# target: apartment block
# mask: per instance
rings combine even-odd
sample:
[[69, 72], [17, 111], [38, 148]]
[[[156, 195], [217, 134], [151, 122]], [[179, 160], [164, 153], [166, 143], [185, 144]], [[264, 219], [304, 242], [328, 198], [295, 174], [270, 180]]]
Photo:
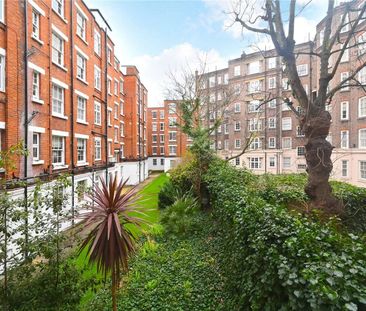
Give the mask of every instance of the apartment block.
[[[136, 150], [136, 146], [131, 146], [126, 130], [126, 124], [133, 128], [145, 126], [145, 117], [137, 118], [135, 109], [128, 110], [127, 103], [131, 103], [135, 89], [130, 86], [130, 71], [125, 72], [116, 53], [111, 30], [106, 20], [99, 10], [88, 8], [82, 0], [65, 1], [61, 0], [38, 0], [16, 1], [6, 0], [0, 2], [0, 127], [1, 149], [5, 150], [23, 140], [29, 152], [28, 156], [19, 158], [13, 171], [2, 170], [2, 175], [9, 180], [27, 180], [31, 183], [36, 176], [47, 181], [62, 173], [70, 173], [74, 189], [79, 182], [90, 184], [98, 181], [100, 176], [107, 179], [115, 175], [124, 178], [130, 178], [130, 183], [134, 184], [146, 178], [146, 174], [138, 175], [138, 164], [135, 171], [130, 168], [133, 161], [138, 162], [141, 156]], [[147, 89], [141, 86], [141, 102], [146, 108], [147, 96]]]
[[189, 147], [191, 142], [187, 136], [182, 132], [180, 127], [181, 123], [179, 112], [179, 105], [177, 101], [171, 100], [165, 100], [162, 106], [158, 107], [148, 107], [148, 125], [147, 129], [148, 137], [148, 142], [149, 170], [167, 171], [172, 168], [174, 168], [179, 163], [181, 158]]
[[[240, 58], [229, 60], [227, 69], [205, 73], [199, 87], [208, 100], [211, 123], [217, 119], [217, 107], [223, 99], [223, 90], [231, 89], [238, 96], [223, 110], [223, 123], [212, 136], [212, 146], [222, 158], [229, 158], [239, 154], [249, 141], [247, 152], [232, 161], [233, 165], [246, 167], [257, 173], [281, 173], [306, 172], [305, 149], [305, 138], [299, 127], [297, 117], [283, 101], [286, 97], [292, 99], [294, 109], [300, 112], [302, 109], [293, 98], [286, 74], [283, 69], [281, 59], [274, 50], [270, 50], [247, 54], [243, 53]], [[366, 92], [362, 86], [343, 87], [332, 99], [326, 108], [332, 115], [332, 124], [328, 140], [334, 145], [333, 156], [334, 166], [332, 178], [362, 186], [366, 186]], [[309, 97], [316, 95], [320, 62], [319, 56], [309, 55], [310, 51], [321, 53], [321, 48], [324, 32], [324, 20], [317, 25], [317, 34], [314, 40], [296, 46], [298, 74]], [[331, 88], [348, 76], [357, 65], [366, 62], [366, 15], [362, 20], [354, 36], [349, 44], [350, 47], [343, 56], [341, 63], [331, 84]], [[343, 6], [338, 6], [335, 11], [333, 30], [338, 28], [343, 12]], [[350, 29], [349, 23], [341, 32], [339, 44], [334, 49], [340, 49]], [[360, 71], [357, 77], [361, 84], [366, 84], [366, 67]], [[334, 53], [330, 60], [329, 71], [331, 69], [338, 53]], [[357, 12], [351, 12], [352, 16], [348, 16], [348, 21], [356, 18]], [[360, 6], [364, 1], [354, 1], [355, 8]]]

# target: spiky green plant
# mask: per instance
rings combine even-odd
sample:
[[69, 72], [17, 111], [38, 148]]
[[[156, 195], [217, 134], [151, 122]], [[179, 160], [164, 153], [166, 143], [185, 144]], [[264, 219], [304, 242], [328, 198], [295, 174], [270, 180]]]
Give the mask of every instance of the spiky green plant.
[[[88, 212], [82, 215], [85, 220], [85, 227], [92, 227], [92, 229], [80, 246], [80, 254], [86, 247], [89, 258], [89, 264], [96, 264], [97, 270], [104, 274], [105, 279], [110, 273], [112, 281], [112, 296], [113, 310], [117, 310], [116, 295], [120, 280], [120, 273], [128, 270], [128, 259], [130, 255], [135, 249], [134, 245], [135, 237], [126, 224], [131, 224], [139, 227], [144, 221], [140, 216], [145, 215], [136, 201], [141, 200], [141, 196], [138, 192], [136, 186], [126, 189], [127, 180], [118, 182], [116, 177], [107, 184], [103, 179], [101, 182], [101, 187], [96, 187], [88, 197], [95, 203], [90, 203], [88, 207]], [[137, 216], [131, 216], [132, 211]]]

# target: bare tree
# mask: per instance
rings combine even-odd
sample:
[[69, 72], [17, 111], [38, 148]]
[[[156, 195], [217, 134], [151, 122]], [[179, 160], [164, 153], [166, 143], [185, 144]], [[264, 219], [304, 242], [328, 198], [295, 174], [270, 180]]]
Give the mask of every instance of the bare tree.
[[[341, 204], [332, 194], [332, 190], [328, 180], [333, 167], [331, 159], [333, 146], [327, 140], [331, 123], [331, 115], [325, 108], [332, 100], [337, 91], [347, 87], [365, 87], [366, 81], [358, 81], [358, 73], [366, 67], [365, 53], [358, 53], [354, 67], [347, 77], [340, 81], [334, 79], [344, 54], [350, 49], [356, 47], [366, 50], [366, 40], [356, 38], [365, 19], [366, 2], [357, 0], [341, 4], [338, 8], [334, 6], [334, 0], [328, 0], [328, 7], [326, 16], [322, 22], [324, 28], [321, 33], [323, 37], [318, 48], [313, 44], [311, 50], [305, 52], [318, 60], [319, 68], [316, 94], [308, 96], [297, 71], [296, 59], [301, 52], [297, 52], [294, 38], [295, 26], [295, 18], [304, 9], [297, 5], [296, 0], [290, 0], [288, 8], [282, 9], [280, 0], [264, 0], [260, 12], [254, 9], [254, 4], [247, 0], [242, 0], [233, 5], [232, 13], [235, 22], [239, 24], [248, 31], [263, 35], [270, 38], [278, 55], [282, 58], [285, 73], [288, 78], [288, 82], [291, 87], [293, 97], [303, 109], [303, 113], [299, 113], [294, 109], [292, 100], [288, 97], [283, 100], [298, 116], [300, 126], [306, 137], [306, 157], [308, 176], [308, 180], [305, 191], [310, 198], [314, 206], [321, 208], [328, 213], [341, 213]], [[332, 57], [332, 65], [329, 64]], [[344, 31], [345, 27], [349, 30]]]

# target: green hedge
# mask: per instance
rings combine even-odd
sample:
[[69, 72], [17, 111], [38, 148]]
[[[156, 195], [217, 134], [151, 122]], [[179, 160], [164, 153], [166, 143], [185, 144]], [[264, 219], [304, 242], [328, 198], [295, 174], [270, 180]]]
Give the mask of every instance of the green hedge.
[[[307, 178], [306, 174], [295, 174], [273, 175], [269, 174], [260, 176], [257, 187], [259, 195], [270, 203], [273, 204], [306, 204], [308, 198], [304, 192], [304, 188]], [[343, 182], [331, 181], [331, 185], [335, 196], [343, 202], [344, 206], [344, 215], [341, 215], [342, 222], [351, 231], [366, 233], [366, 188], [357, 187]]]
[[216, 161], [211, 166], [206, 177], [206, 181], [210, 191], [214, 215], [217, 221], [217, 231], [216, 238], [221, 250], [219, 256], [222, 271], [226, 279], [225, 290], [228, 296], [224, 310], [363, 310], [366, 306], [366, 248], [364, 239], [352, 234], [341, 234], [329, 224], [316, 223], [301, 216], [291, 214], [281, 205], [271, 204], [262, 198], [258, 178], [243, 170], [240, 171], [221, 161]]

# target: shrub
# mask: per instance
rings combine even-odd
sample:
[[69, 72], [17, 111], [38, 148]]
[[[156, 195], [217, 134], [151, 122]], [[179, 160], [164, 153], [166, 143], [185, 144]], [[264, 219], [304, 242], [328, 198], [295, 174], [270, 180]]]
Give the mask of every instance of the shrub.
[[164, 209], [173, 204], [176, 196], [177, 194], [177, 189], [170, 180], [163, 185], [158, 195], [158, 205], [159, 209]]
[[196, 198], [194, 198], [191, 192], [187, 192], [179, 198], [170, 206], [162, 213], [161, 221], [164, 226], [167, 233], [181, 236], [186, 234], [192, 230], [195, 226], [195, 222], [192, 216], [196, 214], [198, 210], [198, 203]]
[[228, 297], [223, 310], [354, 310], [366, 308], [366, 288], [364, 280], [366, 279], [366, 251], [365, 240], [355, 235], [339, 233], [332, 225], [313, 222], [307, 218], [289, 213], [285, 207], [267, 202], [258, 193], [258, 183], [253, 182], [247, 171], [238, 171], [225, 163], [216, 162], [210, 167], [205, 179], [210, 190], [217, 230], [216, 239], [221, 248], [218, 255], [222, 272], [226, 280], [224, 289]]

